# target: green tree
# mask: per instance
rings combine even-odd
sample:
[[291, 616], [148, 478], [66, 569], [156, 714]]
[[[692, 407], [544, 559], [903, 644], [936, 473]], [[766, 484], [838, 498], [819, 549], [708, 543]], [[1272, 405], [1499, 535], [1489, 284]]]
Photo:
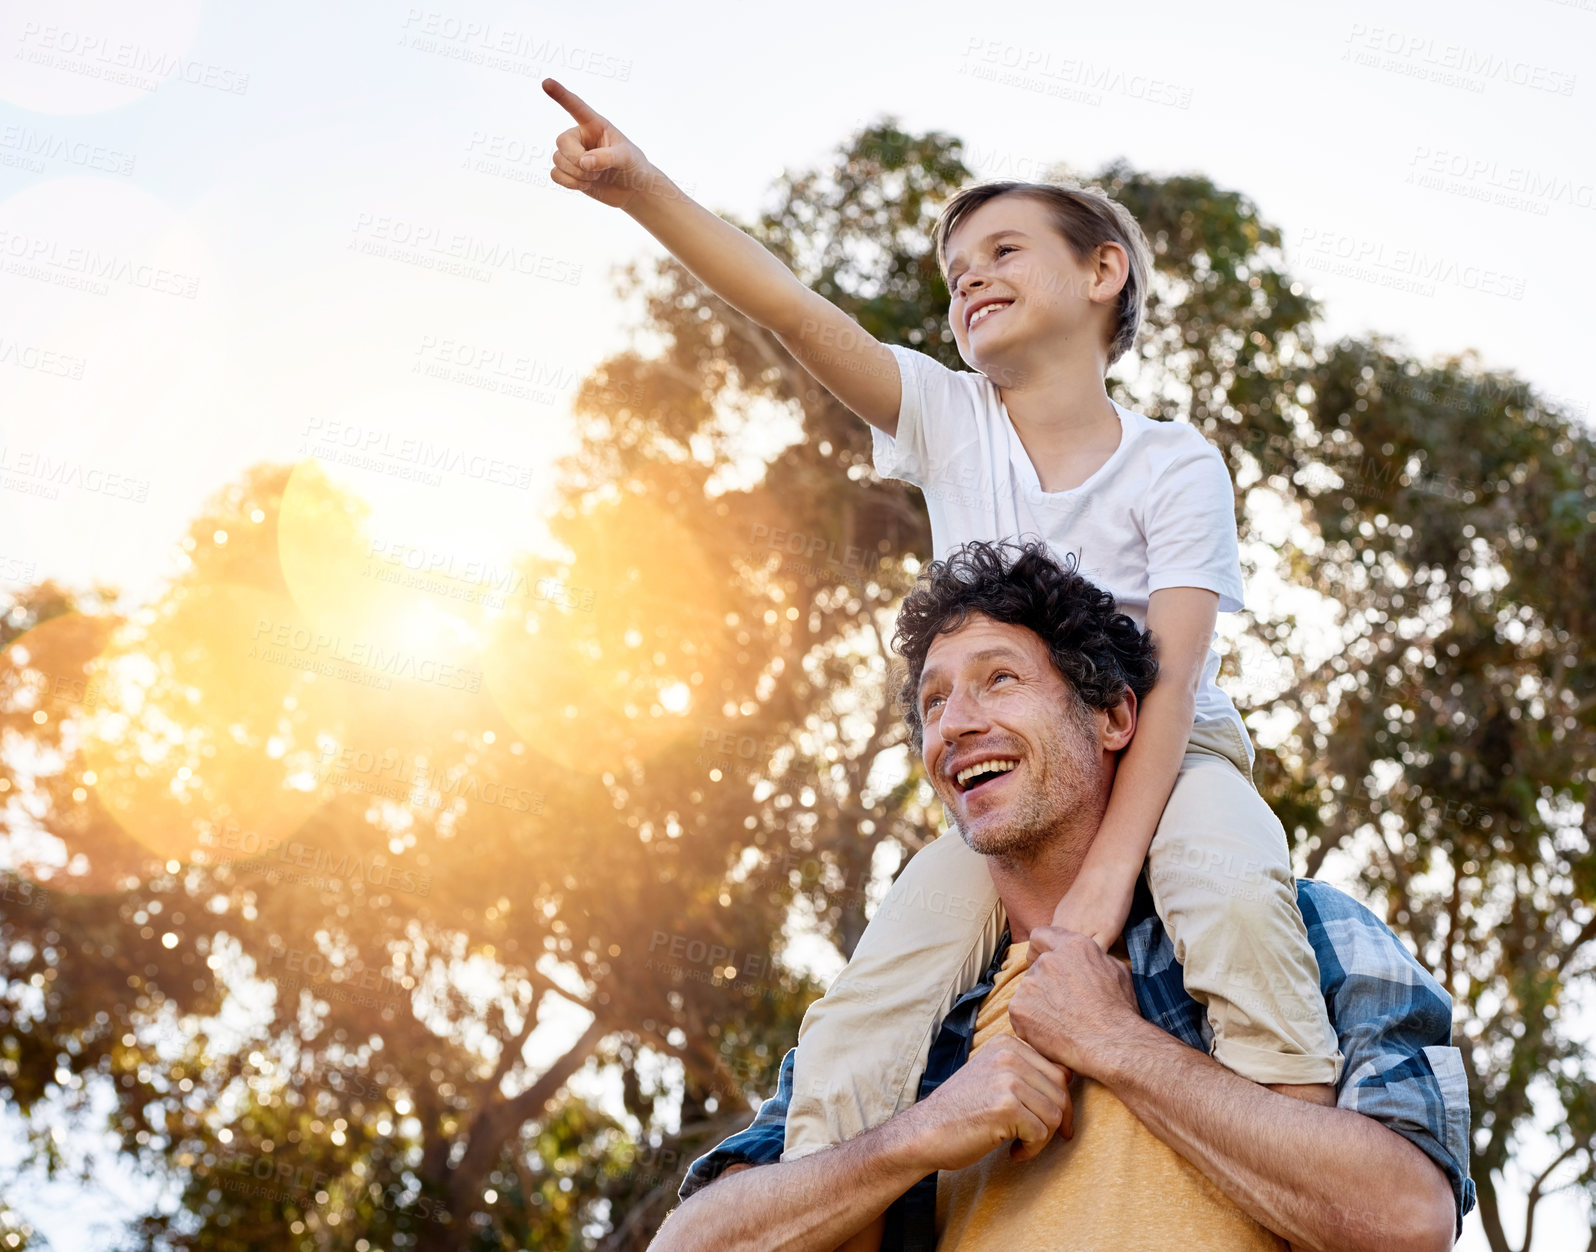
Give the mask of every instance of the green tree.
[[[142, 1222], [141, 1246], [244, 1249], [296, 1235], [298, 1247], [572, 1244], [636, 1178], [639, 1130], [654, 1129], [674, 1061], [705, 1136], [742, 1120], [769, 1067], [725, 1057], [710, 1028], [730, 1019], [734, 1038], [769, 1055], [815, 990], [769, 960], [771, 928], [753, 911], [726, 907], [724, 848], [681, 835], [708, 775], [690, 764], [702, 719], [662, 716], [661, 690], [696, 682], [749, 701], [758, 675], [752, 652], [735, 662], [735, 614], [713, 584], [680, 605], [684, 534], [647, 501], [593, 503], [561, 527], [579, 556], [565, 571], [530, 562], [511, 582], [508, 612], [484, 616], [481, 644], [385, 651], [341, 630], [403, 605], [362, 575], [364, 508], [307, 466], [263, 469], [217, 495], [189, 534], [190, 567], [150, 607], [124, 620], [44, 586], [10, 608], [0, 640], [0, 728], [10, 746], [0, 782], [13, 849], [58, 839], [62, 863], [34, 850], [0, 891], [6, 980], [0, 1046], [6, 1094], [24, 1117], [114, 1094], [113, 1128], [140, 1168], [180, 1180], [183, 1209]], [[589, 1061], [626, 1071], [627, 1125], [563, 1094], [568, 1078]], [[592, 1016], [561, 1056], [533, 1061], [527, 1040], [564, 1004]], [[778, 914], [786, 883], [762, 883], [756, 898]], [[648, 760], [650, 793], [628, 803], [627, 786]]]
[[1577, 419], [1549, 408], [1520, 380], [1483, 372], [1467, 357], [1425, 366], [1381, 344], [1339, 343], [1318, 362], [1296, 451], [1274, 471], [1290, 475], [1313, 523], [1312, 552], [1301, 557], [1302, 576], [1340, 607], [1342, 649], [1296, 682], [1286, 699], [1301, 710], [1290, 743], [1290, 793], [1311, 802], [1299, 825], [1315, 869], [1333, 852], [1350, 853], [1370, 897], [1454, 994], [1473, 1099], [1476, 1180], [1485, 1232], [1495, 1252], [1511, 1247], [1502, 1225], [1503, 1169], [1535, 1134], [1532, 1096], [1556, 1108], [1551, 1167], [1531, 1184], [1522, 1249], [1530, 1248], [1536, 1205], [1550, 1189], [1577, 1185], [1591, 1195], [1595, 1121], [1589, 1039], [1575, 1033], [1566, 1015], [1593, 966], [1596, 808], [1596, 603], [1584, 582], [1596, 556], [1596, 447]]
[[[0, 633], [0, 784], [14, 841], [41, 826], [74, 858], [52, 877], [12, 878], [0, 904], [6, 986], [0, 1048], [8, 1098], [25, 1114], [106, 1087], [127, 1155], [182, 1180], [183, 1212], [144, 1223], [143, 1247], [243, 1248], [288, 1228], [302, 1247], [643, 1247], [669, 1206], [690, 1157], [748, 1119], [817, 987], [786, 972], [777, 938], [796, 916], [851, 953], [879, 884], [940, 821], [892, 703], [888, 648], [896, 603], [931, 548], [917, 493], [872, 474], [868, 432], [766, 335], [668, 261], [624, 273], [654, 352], [626, 351], [598, 367], [578, 397], [580, 439], [553, 528], [570, 559], [524, 562], [504, 613], [476, 616], [477, 643], [430, 658], [481, 681], [369, 684], [363, 669], [296, 670], [295, 630], [349, 640], [421, 598], [369, 576], [362, 505], [305, 467], [266, 467], [219, 494], [188, 536], [193, 567], [129, 622], [47, 585], [21, 598]], [[1091, 179], [1131, 207], [1154, 243], [1157, 279], [1144, 346], [1114, 382], [1116, 398], [1155, 416], [1192, 420], [1231, 460], [1248, 559], [1320, 594], [1325, 622], [1253, 613], [1224, 680], [1282, 736], [1259, 770], [1307, 868], [1350, 873], [1453, 992], [1472, 1086], [1482, 1216], [1498, 1251], [1504, 1166], [1535, 1136], [1531, 1096], [1557, 1102], [1561, 1164], [1527, 1199], [1591, 1172], [1590, 1061], [1559, 1012], [1591, 970], [1593, 690], [1591, 440], [1575, 421], [1466, 357], [1425, 366], [1388, 341], [1317, 343], [1315, 305], [1286, 267], [1279, 236], [1247, 198], [1196, 176], [1158, 178], [1117, 163]], [[937, 208], [971, 177], [955, 137], [907, 134], [888, 120], [853, 135], [829, 168], [784, 176], [752, 234], [874, 334], [957, 362], [929, 237]], [[565, 1001], [593, 1017], [562, 1057], [533, 1064], [525, 1044]], [[618, 1081], [624, 1117], [594, 1108], [564, 1085], [584, 1065]], [[243, 1025], [233, 1017], [261, 978], [277, 988]]]
[[[1247, 710], [1289, 720], [1276, 750], [1261, 753], [1260, 772], [1310, 874], [1341, 852], [1400, 935], [1442, 976], [1458, 1003], [1458, 1040], [1470, 1067], [1481, 1214], [1494, 1250], [1506, 1252], [1498, 1194], [1506, 1164], [1539, 1134], [1530, 1115], [1533, 1091], [1557, 1102], [1556, 1165], [1525, 1196], [1531, 1218], [1549, 1183], [1592, 1187], [1589, 1041], [1571, 1035], [1559, 1010], [1593, 965], [1591, 768], [1596, 711], [1592, 599], [1582, 584], [1596, 530], [1591, 437], [1574, 415], [1550, 410], [1523, 381], [1482, 370], [1472, 355], [1424, 364], [1387, 339], [1319, 343], [1316, 305], [1285, 264], [1281, 236], [1248, 199], [1197, 176], [1157, 178], [1116, 163], [1088, 179], [1130, 207], [1154, 243], [1157, 277], [1140, 355], [1116, 386], [1117, 398], [1155, 416], [1189, 420], [1225, 451], [1237, 480], [1239, 526], [1252, 559], [1319, 593], [1327, 623], [1250, 614], [1245, 645], [1227, 658], [1227, 679]], [[649, 330], [667, 345], [657, 358], [620, 357], [600, 370], [594, 386], [670, 387], [655, 403], [615, 412], [593, 404], [585, 455], [589, 482], [646, 477], [645, 467], [705, 449], [717, 469], [768, 404], [800, 415], [803, 434], [765, 469], [752, 518], [730, 490], [719, 507], [757, 543], [798, 548], [784, 592], [813, 618], [838, 603], [851, 551], [909, 570], [930, 548], [928, 525], [911, 489], [872, 475], [868, 433], [761, 332], [668, 259], [626, 285], [645, 294]], [[775, 207], [747, 230], [874, 334], [960, 365], [945, 325], [946, 294], [928, 247], [930, 221], [948, 192], [967, 181], [956, 139], [906, 135], [889, 121], [854, 136], [833, 169], [783, 178]], [[871, 604], [868, 619], [830, 632], [866, 646], [813, 700], [816, 734], [854, 709], [874, 712], [859, 751], [843, 755], [818, 831], [796, 845], [828, 866], [832, 890], [816, 880], [813, 910], [845, 955], [862, 931], [864, 896], [851, 891], [882, 844], [912, 853], [924, 835], [929, 794], [902, 748], [879, 678], [891, 621]], [[1275, 534], [1254, 493], [1273, 496], [1299, 523], [1284, 539]], [[883, 810], [870, 811], [870, 778], [900, 780]], [[830, 564], [802, 561], [812, 539]]]

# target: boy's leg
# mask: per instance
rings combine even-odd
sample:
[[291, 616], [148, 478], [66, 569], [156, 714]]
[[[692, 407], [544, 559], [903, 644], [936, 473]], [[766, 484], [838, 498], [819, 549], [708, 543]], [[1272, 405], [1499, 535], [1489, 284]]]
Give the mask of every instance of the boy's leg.
[[970, 849], [951, 822], [947, 830], [908, 862], [871, 919], [850, 960], [823, 997], [810, 1006], [800, 1027], [783, 1160], [792, 1160], [853, 1137], [885, 1121], [915, 1101], [935, 1030], [958, 995], [977, 983], [994, 953], [1006, 919], [983, 857]]
[[1277, 1087], [1336, 1083], [1343, 1060], [1321, 993], [1318, 965], [1296, 902], [1296, 886], [1284, 829], [1250, 781], [1239, 729], [1230, 730], [1242, 759], [1212, 739], [1196, 732], [1149, 851], [1148, 878], [1155, 906], [1170, 934], [1189, 994], [1204, 1005], [1214, 1034], [1213, 1055], [1230, 1069], [1257, 1082]]

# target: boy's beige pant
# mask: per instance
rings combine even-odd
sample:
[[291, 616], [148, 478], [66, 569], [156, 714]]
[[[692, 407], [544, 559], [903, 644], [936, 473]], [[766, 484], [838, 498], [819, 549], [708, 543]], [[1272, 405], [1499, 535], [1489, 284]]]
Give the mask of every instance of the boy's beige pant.
[[[1155, 906], [1171, 937], [1189, 995], [1205, 1006], [1213, 1034], [1213, 1055], [1228, 1068], [1259, 1083], [1308, 1084], [1337, 1082], [1343, 1061], [1320, 991], [1319, 970], [1296, 900], [1295, 879], [1284, 829], [1255, 788], [1240, 727], [1227, 718], [1197, 723], [1149, 852], [1148, 879]], [[806, 1014], [800, 1029], [783, 1159], [796, 1159], [880, 1124], [915, 1102], [935, 1029], [960, 994], [976, 984], [992, 958], [1007, 920], [982, 856], [970, 849], [949, 819], [946, 831], [909, 861], [866, 928], [847, 967]]]

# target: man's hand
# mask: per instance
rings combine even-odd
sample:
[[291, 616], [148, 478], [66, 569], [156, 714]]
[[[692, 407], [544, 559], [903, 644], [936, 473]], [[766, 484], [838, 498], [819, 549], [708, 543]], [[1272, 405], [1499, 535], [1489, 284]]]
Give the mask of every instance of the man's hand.
[[578, 125], [562, 132], [556, 139], [551, 178], [558, 185], [579, 191], [604, 204], [624, 209], [639, 191], [667, 185], [662, 175], [648, 161], [641, 150], [608, 121], [552, 77], [542, 81], [543, 90], [569, 113]]
[[1129, 973], [1122, 963], [1108, 956], [1089, 935], [1053, 927], [1041, 927], [1030, 931], [1030, 963], [1009, 1005], [1009, 1019], [1017, 1035], [1053, 1063], [1098, 1079], [1113, 1050], [1149, 1027], [1139, 1015]]
[[977, 1162], [994, 1149], [1014, 1140], [1009, 1152], [1015, 1161], [1035, 1157], [1061, 1128], [1066, 1139], [1073, 1135], [1073, 1109], [1066, 1086], [1068, 1075], [1024, 1041], [1003, 1033], [984, 1044], [978, 1053], [924, 1100], [899, 1114], [907, 1149], [929, 1171], [961, 1169]]

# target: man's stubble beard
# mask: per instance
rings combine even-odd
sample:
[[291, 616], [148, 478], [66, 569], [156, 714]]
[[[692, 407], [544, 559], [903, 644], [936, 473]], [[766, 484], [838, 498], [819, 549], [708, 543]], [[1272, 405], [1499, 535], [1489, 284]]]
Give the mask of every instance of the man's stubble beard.
[[1099, 776], [1102, 766], [1101, 752], [1096, 742], [1094, 712], [1078, 701], [1061, 726], [1055, 726], [1042, 748], [1042, 759], [1033, 756], [1025, 763], [1034, 769], [1035, 779], [1019, 796], [1009, 801], [1002, 826], [987, 824], [972, 837], [958, 810], [948, 806], [961, 835], [973, 851], [989, 856], [1022, 863], [1034, 860], [1038, 853], [1067, 835], [1070, 828], [1091, 816], [1101, 819], [1090, 806], [1099, 791]]

